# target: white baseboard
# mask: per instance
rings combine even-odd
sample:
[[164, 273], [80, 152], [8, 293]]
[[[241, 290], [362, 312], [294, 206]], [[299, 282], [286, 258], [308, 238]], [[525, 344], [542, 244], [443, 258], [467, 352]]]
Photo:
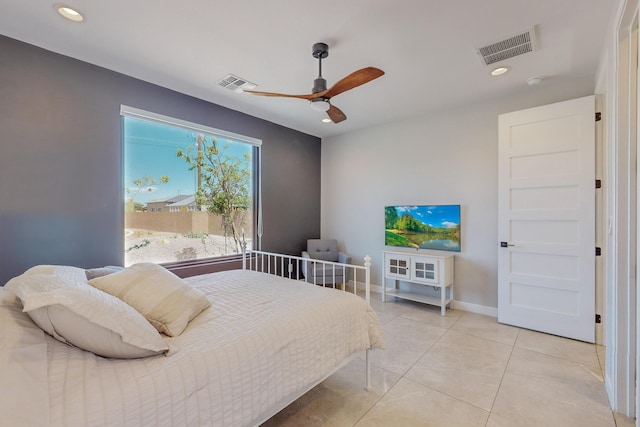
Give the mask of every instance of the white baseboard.
[[[477, 314], [485, 315], [497, 318], [498, 316], [498, 312], [497, 308], [470, 303], [455, 300], [451, 302], [451, 308]], [[382, 286], [371, 284], [370, 287], [371, 292], [381, 294], [382, 292]], [[358, 286], [364, 285], [359, 282]], [[351, 286], [354, 281], [350, 281]]]
[[376, 285], [371, 284], [370, 287], [371, 292], [373, 292], [381, 294], [382, 292], [382, 286]]
[[497, 318], [498, 316], [498, 309], [493, 307], [486, 306], [470, 303], [455, 300], [451, 302], [451, 307], [454, 309], [465, 311], [477, 314], [485, 315]]

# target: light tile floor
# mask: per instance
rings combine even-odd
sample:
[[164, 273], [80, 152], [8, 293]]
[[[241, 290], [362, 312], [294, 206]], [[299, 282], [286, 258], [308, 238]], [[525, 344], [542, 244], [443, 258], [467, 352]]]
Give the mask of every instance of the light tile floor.
[[384, 327], [387, 349], [372, 351], [372, 391], [364, 391], [365, 356], [357, 358], [266, 422], [263, 426], [358, 426], [509, 427], [529, 426], [562, 427], [633, 427], [634, 421], [611, 411], [603, 384], [604, 361], [603, 347], [500, 324], [494, 318], [456, 310], [448, 310], [445, 317], [440, 316], [438, 307], [400, 300], [382, 303], [378, 294], [373, 294], [371, 303]]

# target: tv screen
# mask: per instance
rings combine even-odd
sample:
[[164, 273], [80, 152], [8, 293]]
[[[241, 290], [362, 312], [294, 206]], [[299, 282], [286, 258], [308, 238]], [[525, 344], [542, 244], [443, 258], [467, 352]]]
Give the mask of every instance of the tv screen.
[[460, 205], [408, 205], [406, 206], [385, 206], [385, 245], [390, 246], [408, 247], [418, 249], [444, 250], [460, 252]]

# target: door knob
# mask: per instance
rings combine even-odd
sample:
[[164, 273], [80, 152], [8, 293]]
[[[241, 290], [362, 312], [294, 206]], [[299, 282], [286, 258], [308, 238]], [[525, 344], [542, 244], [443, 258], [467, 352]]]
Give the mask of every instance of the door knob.
[[516, 245], [513, 244], [509, 244], [508, 242], [502, 241], [500, 243], [500, 247], [511, 247]]

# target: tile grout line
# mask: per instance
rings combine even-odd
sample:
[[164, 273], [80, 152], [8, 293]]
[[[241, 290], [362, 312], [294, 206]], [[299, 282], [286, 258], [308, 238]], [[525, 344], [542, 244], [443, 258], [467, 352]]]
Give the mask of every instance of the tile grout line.
[[577, 365], [583, 367], [590, 368], [594, 368], [599, 370], [602, 377], [604, 383], [604, 376], [601, 369], [599, 364], [596, 366], [591, 365], [557, 355], [547, 353], [528, 348], [524, 347], [519, 347], [521, 350], [526, 351], [540, 355], [555, 359], [561, 361]]
[[[603, 383], [605, 383], [605, 389], [606, 387], [606, 380], [605, 375], [606, 367], [605, 362], [606, 364], [606, 359], [602, 360], [599, 353], [597, 348], [598, 344], [594, 344], [596, 353], [596, 357], [600, 368], [600, 372], [602, 376]], [[613, 426], [618, 427], [618, 421], [616, 417], [615, 412], [613, 408], [609, 408], [611, 409], [611, 415], [613, 419]]]
[[[388, 372], [395, 375], [399, 375], [399, 378], [393, 386], [383, 393], [381, 395], [371, 406], [370, 408], [366, 410], [364, 414], [352, 425], [354, 427], [381, 401], [386, 394], [394, 388], [401, 379], [403, 379], [405, 374], [410, 370], [413, 365], [407, 369], [404, 373], [400, 375], [376, 365], [374, 362], [370, 362], [374, 365], [379, 369], [383, 371]], [[397, 319], [401, 318], [402, 316], [407, 310], [406, 310], [387, 322], [388, 323]], [[419, 360], [426, 354], [433, 345], [433, 344], [417, 359]], [[413, 319], [408, 319], [404, 318], [407, 320], [411, 320]], [[445, 332], [443, 336], [447, 333]], [[415, 361], [414, 366], [416, 362]]]
[[[353, 427], [357, 426], [360, 421], [365, 418], [368, 413], [375, 408], [378, 403], [382, 400], [384, 396], [388, 393], [403, 379], [427, 387], [437, 392], [444, 394], [448, 396], [447, 394], [438, 391], [428, 386], [426, 386], [415, 381], [405, 377], [406, 374], [429, 352], [435, 345], [438, 342], [449, 332], [451, 327], [460, 319], [464, 316], [464, 314], [455, 320], [449, 328], [445, 328], [446, 332], [432, 343], [425, 351], [400, 377], [396, 383], [380, 396], [373, 404], [353, 425]], [[394, 373], [376, 365], [380, 369], [387, 372]], [[402, 317], [402, 313], [392, 320]], [[414, 321], [416, 320], [404, 318], [408, 320]], [[425, 323], [427, 322], [423, 322], [415, 321], [421, 323]], [[434, 325], [427, 324], [431, 326], [436, 326]], [[374, 365], [376, 363], [371, 363]], [[449, 397], [456, 398], [451, 396]]]
[[[380, 395], [378, 399], [374, 401], [370, 408], [366, 410], [362, 416], [356, 420], [352, 427], [354, 427], [374, 408], [391, 389], [396, 386], [397, 382], [395, 384], [386, 391]], [[394, 373], [378, 366], [379, 369], [392, 374]], [[403, 378], [401, 377], [397, 380], [399, 381]], [[369, 392], [371, 391], [366, 391]]]
[[448, 397], [461, 403], [465, 405], [470, 406], [485, 412], [490, 415], [490, 411], [487, 410], [473, 403], [468, 402], [456, 396], [435, 388], [431, 386], [412, 379], [403, 377], [404, 379], [413, 383], [429, 389], [434, 392]]
[[[515, 338], [510, 345], [511, 349], [506, 360], [503, 372], [500, 378], [496, 392], [492, 400], [489, 411], [423, 383], [406, 377], [410, 371], [451, 331], [467, 313], [462, 310], [462, 315], [451, 320], [454, 320], [448, 327], [444, 328], [445, 332], [434, 341], [399, 377], [398, 381], [384, 393], [380, 395], [358, 420], [352, 426], [358, 425], [383, 399], [401, 380], [405, 380], [414, 383], [455, 400], [466, 405], [472, 406], [483, 411], [487, 414], [487, 419], [484, 424], [485, 427], [489, 425], [491, 417], [494, 412], [498, 394], [501, 391], [507, 371], [510, 367], [516, 347], [517, 348], [574, 365], [587, 367], [591, 367], [591, 363], [585, 363], [569, 358], [565, 355], [552, 354], [546, 353], [537, 349], [530, 349], [517, 344], [521, 335], [525, 339], [527, 329], [515, 327], [516, 331]], [[603, 358], [598, 351], [598, 346], [591, 343], [591, 347], [595, 353], [597, 363], [592, 367], [597, 369], [604, 382], [604, 369]], [[393, 317], [389, 322], [399, 319], [403, 319], [442, 328], [442, 326], [407, 317], [409, 311], [405, 310]], [[463, 331], [453, 331], [453, 332], [502, 344], [509, 345], [501, 341], [470, 333]], [[617, 427], [618, 421], [616, 415], [610, 407], [611, 416], [613, 420], [613, 425]], [[385, 372], [392, 372], [387, 370], [376, 365], [381, 370]], [[526, 344], [526, 341], [520, 344]]]
[[518, 332], [515, 338], [509, 354], [509, 357], [506, 364], [497, 389], [491, 405], [485, 426], [486, 427], [491, 417], [497, 397], [500, 392], [504, 378], [509, 367], [513, 353], [516, 347], [517, 342], [521, 331], [521, 329], [518, 329]]
[[[413, 379], [406, 377], [406, 375], [431, 349], [450, 331], [450, 328], [440, 337], [424, 352], [420, 358], [400, 376], [400, 378], [383, 396], [385, 395], [403, 379], [405, 380], [429, 389], [436, 393], [444, 395], [465, 405], [469, 405], [487, 413], [489, 416], [491, 412], [474, 404], [461, 399], [458, 397], [437, 389], [427, 384], [422, 383]], [[363, 419], [366, 414], [372, 410], [382, 398], [382, 395], [376, 402], [358, 421], [359, 422]], [[452, 331], [456, 334], [460, 332]], [[377, 368], [385, 370], [380, 367]]]

